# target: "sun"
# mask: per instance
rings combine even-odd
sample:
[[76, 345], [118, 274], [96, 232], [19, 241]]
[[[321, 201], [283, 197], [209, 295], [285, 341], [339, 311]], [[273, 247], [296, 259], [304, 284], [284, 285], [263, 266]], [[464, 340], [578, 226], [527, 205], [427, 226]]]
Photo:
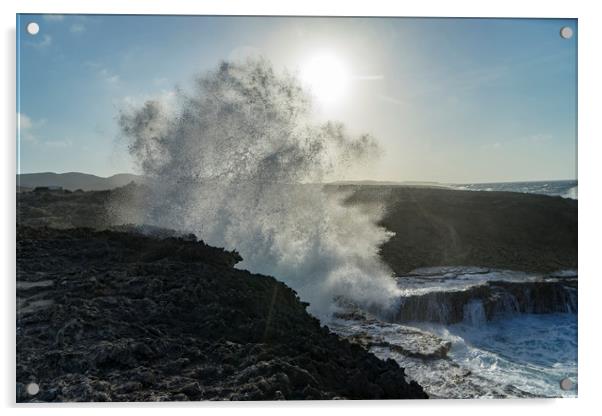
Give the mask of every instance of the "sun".
[[334, 54], [325, 52], [314, 55], [302, 66], [300, 73], [300, 77], [303, 84], [310, 89], [311, 94], [321, 103], [325, 105], [331, 105], [341, 100], [345, 95], [348, 90], [350, 77], [348, 70], [344, 62]]

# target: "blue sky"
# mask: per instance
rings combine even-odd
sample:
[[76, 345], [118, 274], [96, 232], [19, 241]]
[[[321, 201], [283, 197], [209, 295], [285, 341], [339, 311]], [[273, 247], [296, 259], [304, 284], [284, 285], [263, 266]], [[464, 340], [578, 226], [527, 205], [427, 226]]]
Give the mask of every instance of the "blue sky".
[[[401, 180], [460, 182], [565, 179], [576, 178], [576, 80], [577, 24], [576, 20], [492, 19], [302, 18], [249, 17], [19, 15], [18, 20], [18, 57], [20, 132], [20, 172], [79, 171], [105, 176], [120, 172], [136, 171], [118, 134], [116, 119], [119, 110], [155, 97], [168, 98], [176, 86], [186, 88], [196, 74], [214, 68], [220, 60], [263, 54], [278, 68], [301, 72], [314, 55], [326, 53], [336, 57], [350, 75], [344, 96], [326, 106], [317, 105], [316, 118], [341, 120], [353, 133], [369, 132], [378, 139], [385, 152], [377, 165], [357, 170], [351, 179]], [[34, 37], [24, 30], [29, 21], [39, 22], [40, 32]], [[576, 34], [570, 40], [559, 37], [562, 26], [571, 26]]]

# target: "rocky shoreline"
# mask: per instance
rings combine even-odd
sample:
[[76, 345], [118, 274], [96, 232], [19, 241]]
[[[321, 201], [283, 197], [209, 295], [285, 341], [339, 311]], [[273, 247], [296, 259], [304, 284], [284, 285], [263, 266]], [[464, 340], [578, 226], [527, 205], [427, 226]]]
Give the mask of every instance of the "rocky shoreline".
[[[416, 382], [408, 382], [403, 369], [393, 360], [382, 361], [361, 347], [340, 338], [305, 311], [307, 304], [300, 301], [294, 291], [271, 277], [251, 274], [231, 267], [240, 260], [239, 254], [210, 247], [192, 237], [159, 239], [134, 233], [80, 229], [61, 230], [18, 226], [17, 233], [17, 402], [104, 401], [365, 399], [403, 399], [428, 397]], [[30, 396], [24, 387], [32, 381], [40, 385], [40, 393]]]
[[[574, 368], [570, 361], [576, 358], [576, 337], [571, 340], [572, 323], [576, 324], [578, 275], [576, 271], [569, 270], [553, 273], [529, 273], [473, 267], [459, 267], [455, 266], [418, 269], [396, 279], [402, 293], [393, 311], [389, 313], [372, 314], [349, 302], [345, 303], [329, 325], [335, 332], [384, 360], [392, 358], [404, 368], [409, 377], [422, 385], [430, 398], [482, 398], [571, 397], [576, 391], [559, 391], [557, 381], [568, 374], [576, 381], [576, 360]], [[533, 379], [512, 380], [512, 374], [528, 374]], [[551, 335], [555, 332], [564, 333], [560, 336]]]
[[[301, 302], [294, 291], [273, 277], [257, 275], [233, 268], [241, 259], [240, 254], [208, 246], [194, 236], [151, 227], [117, 225], [112, 209], [142, 189], [137, 185], [106, 191], [55, 191], [18, 193], [17, 198], [17, 402], [87, 401], [369, 399], [423, 398], [430, 397], [530, 397], [529, 393], [479, 377], [449, 359], [450, 344], [431, 333], [404, 324], [415, 321], [449, 324], [471, 319], [488, 320], [503, 311], [540, 313], [576, 311], [576, 275], [552, 275], [551, 271], [576, 268], [577, 202], [554, 197], [496, 192], [470, 192], [423, 188], [374, 186], [358, 187], [346, 202], [352, 204], [382, 202], [387, 209], [381, 224], [397, 234], [382, 247], [382, 257], [397, 275], [398, 285], [408, 290], [395, 315], [380, 322], [352, 312], [329, 324], [330, 330], [306, 312], [307, 303]], [[470, 281], [504, 268], [506, 275], [473, 285]], [[35, 382], [41, 387], [37, 395], [28, 395], [26, 385]], [[454, 267], [468, 264], [479, 267]]]
[[[346, 203], [353, 205], [379, 205], [385, 209], [380, 225], [396, 234], [381, 247], [381, 256], [396, 275], [404, 275], [418, 268], [441, 266], [473, 266], [530, 272], [552, 272], [565, 269], [577, 269], [577, 217], [578, 201], [559, 197], [509, 192], [481, 192], [405, 186], [387, 186], [329, 185], [324, 188], [329, 192], [344, 192], [348, 197]], [[144, 185], [132, 185], [105, 191], [22, 192], [17, 194], [17, 219], [20, 224], [37, 227], [46, 226], [57, 228], [85, 227], [104, 229], [124, 222], [113, 214], [127, 206], [136, 213], [138, 203], [144, 205]]]

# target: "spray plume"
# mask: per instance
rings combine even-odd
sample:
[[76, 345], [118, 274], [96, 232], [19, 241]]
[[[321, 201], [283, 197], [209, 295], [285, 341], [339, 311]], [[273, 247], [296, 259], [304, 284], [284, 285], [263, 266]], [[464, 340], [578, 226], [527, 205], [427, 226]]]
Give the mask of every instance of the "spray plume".
[[311, 121], [311, 100], [293, 75], [276, 73], [268, 61], [260, 59], [239, 63], [222, 62], [216, 70], [198, 77], [190, 92], [179, 91], [174, 102], [168, 105], [159, 101], [147, 101], [142, 107], [122, 112], [119, 119], [122, 135], [128, 139], [130, 153], [149, 182], [143, 202], [134, 210], [123, 209], [123, 220], [159, 226], [194, 233], [210, 244], [238, 250], [245, 260], [238, 266], [255, 272], [273, 275], [295, 289], [303, 300], [310, 302], [310, 312], [323, 318], [332, 314], [334, 298], [341, 297], [367, 307], [387, 308], [396, 297], [397, 290], [390, 271], [378, 257], [379, 247], [391, 237], [390, 233], [376, 225], [382, 214], [382, 207], [350, 206], [343, 201], [349, 195], [326, 190], [320, 183], [334, 175], [339, 175], [378, 155], [378, 145], [371, 136], [349, 137], [341, 123], [316, 123]]

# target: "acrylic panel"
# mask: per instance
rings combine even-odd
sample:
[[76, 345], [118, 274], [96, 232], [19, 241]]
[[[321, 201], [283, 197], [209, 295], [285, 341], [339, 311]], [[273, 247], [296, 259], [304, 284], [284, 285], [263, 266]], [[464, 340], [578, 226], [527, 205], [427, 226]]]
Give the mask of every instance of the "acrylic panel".
[[17, 160], [16, 401], [21, 402], [382, 399], [577, 397], [577, 19], [99, 15], [21, 14], [17, 16]]

